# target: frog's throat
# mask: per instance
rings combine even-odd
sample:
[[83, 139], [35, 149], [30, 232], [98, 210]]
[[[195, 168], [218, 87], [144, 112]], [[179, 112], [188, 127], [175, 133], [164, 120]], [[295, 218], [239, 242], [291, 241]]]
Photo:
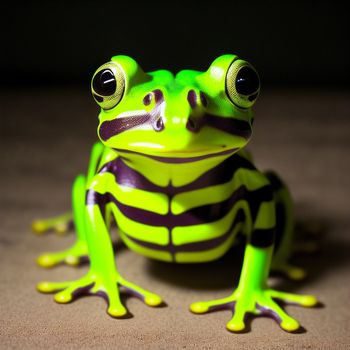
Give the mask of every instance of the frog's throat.
[[166, 186], [171, 183], [174, 186], [182, 186], [190, 183], [210, 170], [215, 168], [225, 160], [235, 154], [238, 150], [238, 148], [232, 149], [209, 154], [194, 156], [189, 153], [187, 157], [175, 157], [169, 156], [150, 155], [133, 151], [120, 149], [116, 150], [118, 157], [130, 167], [147, 178], [152, 182], [161, 186]]

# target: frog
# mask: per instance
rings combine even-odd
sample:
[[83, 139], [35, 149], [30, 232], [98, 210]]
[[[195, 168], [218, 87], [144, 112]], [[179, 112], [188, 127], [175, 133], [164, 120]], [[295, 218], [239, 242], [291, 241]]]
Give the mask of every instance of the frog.
[[217, 299], [193, 302], [189, 308], [193, 314], [202, 314], [225, 308], [232, 310], [232, 316], [226, 324], [227, 331], [239, 333], [247, 329], [246, 318], [248, 314], [272, 317], [284, 331], [293, 332], [300, 330], [300, 323], [285, 311], [276, 300], [311, 308], [319, 303], [315, 295], [301, 295], [273, 289], [267, 284], [270, 271], [279, 271], [294, 279], [303, 278], [304, 270], [289, 263], [293, 239], [294, 225], [293, 201], [289, 189], [274, 171], [261, 171], [253, 163], [252, 154], [246, 149], [252, 135], [254, 118], [252, 108], [260, 93], [260, 78], [254, 66], [234, 54], [224, 54], [215, 59], [206, 71], [182, 70], [176, 74], [164, 69], [146, 73], [133, 58], [123, 55], [114, 56], [96, 70], [91, 79], [91, 94], [99, 107], [97, 134], [99, 139], [92, 147], [87, 173], [76, 177], [72, 190], [72, 213], [47, 221], [35, 221], [33, 228], [40, 233], [51, 227], [64, 231], [69, 220], [73, 219], [76, 232], [76, 242], [69, 249], [59, 252], [42, 254], [38, 259], [39, 266], [50, 267], [63, 263], [77, 266], [87, 255], [90, 263], [88, 272], [78, 280], [60, 282], [42, 281], [37, 284], [37, 290], [43, 293], [54, 293], [54, 301], [66, 304], [83, 295], [98, 295], [107, 299], [107, 313], [114, 318], [124, 318], [128, 311], [121, 300], [121, 289], [142, 300], [147, 306], [156, 307], [165, 304], [161, 296], [124, 278], [117, 267], [110, 233], [113, 222], [117, 225], [120, 238], [129, 249], [148, 258], [170, 263], [191, 264], [214, 261], [224, 256], [239, 240], [244, 246], [243, 262], [238, 283], [230, 295]]

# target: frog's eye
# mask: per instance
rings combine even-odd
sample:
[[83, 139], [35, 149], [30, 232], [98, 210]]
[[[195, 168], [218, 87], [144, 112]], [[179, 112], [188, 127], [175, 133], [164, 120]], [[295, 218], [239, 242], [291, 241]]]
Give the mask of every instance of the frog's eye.
[[239, 107], [244, 108], [248, 108], [252, 106], [256, 100], [258, 96], [260, 88], [260, 80], [258, 75], [256, 71], [248, 62], [241, 60], [234, 60], [230, 66], [227, 72], [226, 79], [226, 91], [227, 95], [233, 104]]
[[92, 94], [96, 102], [104, 109], [110, 109], [114, 107], [119, 103], [122, 98], [124, 93], [125, 83], [125, 79], [124, 74], [120, 67], [114, 62], [110, 62], [105, 64], [98, 68], [94, 75], [92, 79], [91, 86]]

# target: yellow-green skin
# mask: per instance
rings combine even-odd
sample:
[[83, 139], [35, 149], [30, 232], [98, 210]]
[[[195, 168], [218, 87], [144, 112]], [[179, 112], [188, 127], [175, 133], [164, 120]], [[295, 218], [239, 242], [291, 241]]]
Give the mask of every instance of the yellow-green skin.
[[[233, 316], [226, 325], [228, 330], [238, 332], [245, 330], [245, 314], [250, 313], [271, 315], [285, 331], [296, 331], [299, 327], [298, 322], [284, 311], [273, 299], [277, 299], [306, 306], [313, 306], [318, 302], [314, 296], [303, 296], [272, 290], [267, 286], [267, 278], [271, 267], [297, 279], [304, 272], [288, 264], [293, 227], [292, 206], [289, 192], [275, 174], [261, 172], [254, 167], [248, 154], [243, 149], [249, 141], [253, 117], [251, 109], [256, 97], [251, 101], [236, 93], [229, 80], [235, 78], [234, 65], [253, 67], [233, 55], [225, 55], [216, 59], [206, 72], [184, 70], [175, 76], [166, 69], [145, 74], [134, 60], [126, 56], [116, 56], [105, 66], [114, 68], [118, 89], [112, 97], [102, 100], [92, 85], [93, 93], [101, 108], [98, 131], [101, 141], [93, 146], [87, 177], [79, 174], [73, 186], [73, 214], [77, 235], [76, 245], [63, 252], [43, 254], [38, 261], [40, 265], [47, 267], [63, 262], [74, 265], [84, 256], [88, 255], [91, 263], [89, 272], [79, 280], [70, 282], [40, 282], [37, 289], [42, 292], [56, 292], [55, 301], [62, 303], [70, 302], [79, 293], [106, 295], [108, 302], [108, 313], [114, 317], [123, 317], [127, 311], [120, 300], [118, 287], [122, 286], [151, 306], [161, 305], [162, 298], [124, 279], [116, 268], [109, 228], [112, 215], [118, 225], [121, 237], [130, 249], [150, 258], [179, 263], [196, 263], [217, 259], [226, 253], [237, 239], [237, 234], [246, 236], [246, 246], [240, 280], [232, 294], [222, 299], [196, 302], [189, 307], [193, 313], [202, 313], [224, 307], [232, 308]], [[276, 231], [276, 207], [282, 208], [284, 217], [278, 247], [273, 254]], [[217, 175], [211, 177], [206, 174], [221, 169], [233, 169], [232, 174], [216, 172], [228, 178], [223, 183]], [[232, 122], [234, 127], [226, 131], [213, 122], [215, 115], [221, 123]], [[39, 231], [54, 223], [37, 221], [34, 228]], [[120, 118], [134, 118], [131, 125], [119, 123]], [[245, 125], [246, 130], [235, 133], [235, 126]], [[67, 222], [66, 216], [57, 222]], [[205, 175], [207, 180], [198, 186]], [[160, 117], [163, 124], [155, 124]], [[214, 208], [219, 211], [214, 215]]]

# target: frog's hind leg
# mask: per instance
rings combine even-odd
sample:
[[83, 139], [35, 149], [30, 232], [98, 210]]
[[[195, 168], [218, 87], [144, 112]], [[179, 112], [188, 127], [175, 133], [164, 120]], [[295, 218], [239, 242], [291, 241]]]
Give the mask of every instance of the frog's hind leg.
[[271, 267], [271, 272], [280, 273], [294, 280], [302, 280], [306, 275], [305, 270], [299, 267], [293, 266], [289, 262], [294, 249], [294, 229], [295, 231], [294, 222], [294, 210], [291, 195], [287, 187], [278, 176], [278, 175], [270, 171], [265, 173], [269, 180], [273, 188], [276, 207], [276, 230], [275, 247]]
[[[74, 225], [76, 233], [76, 242], [69, 248], [62, 251], [45, 253], [38, 257], [37, 262], [41, 267], [52, 267], [59, 264], [64, 263], [75, 266], [80, 264], [82, 262], [88, 260], [88, 252], [86, 240], [86, 229], [85, 206], [85, 202], [87, 182], [94, 176], [103, 151], [103, 145], [97, 142], [92, 149], [87, 175], [78, 175], [73, 183], [72, 192], [72, 214], [70, 214], [70, 218], [74, 220]], [[65, 219], [68, 219], [68, 214]]]

